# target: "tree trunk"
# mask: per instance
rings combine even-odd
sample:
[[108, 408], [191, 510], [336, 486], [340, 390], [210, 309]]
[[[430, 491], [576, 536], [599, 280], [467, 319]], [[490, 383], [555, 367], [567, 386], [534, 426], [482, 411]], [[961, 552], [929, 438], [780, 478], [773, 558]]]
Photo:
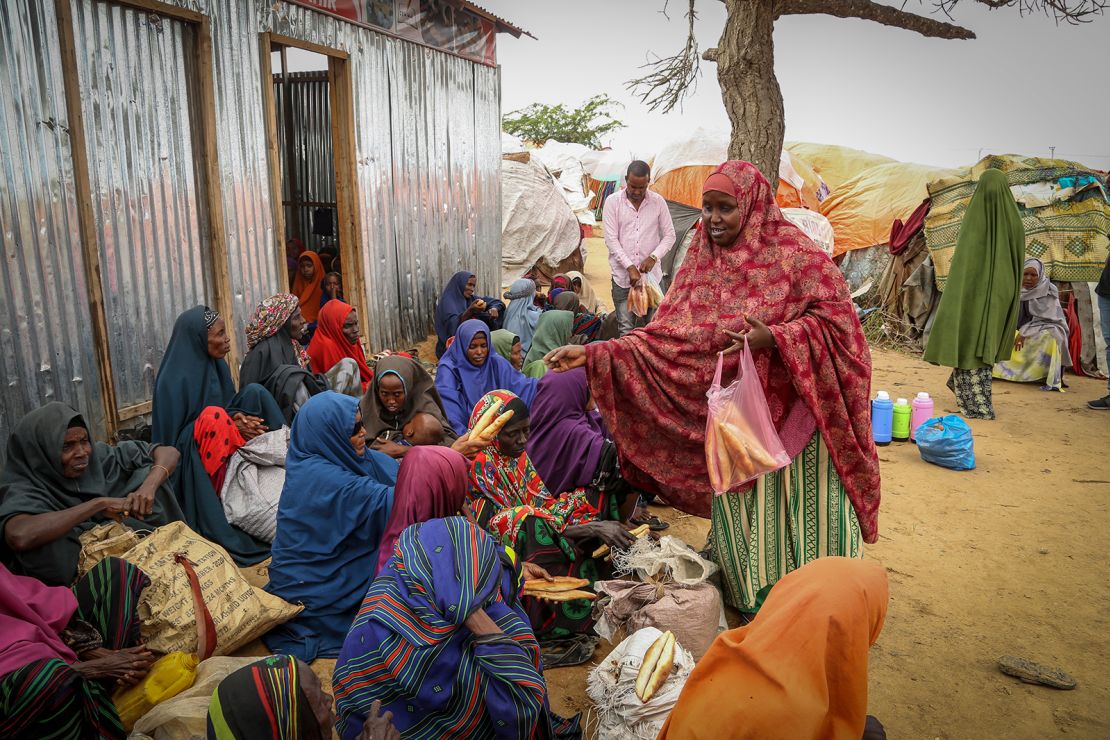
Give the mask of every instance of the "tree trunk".
[[773, 28], [775, 19], [774, 0], [726, 0], [727, 18], [717, 50], [718, 77], [724, 104], [732, 125], [731, 139], [728, 153], [730, 158], [751, 161], [768, 178], [773, 190], [777, 187], [779, 161], [784, 138], [784, 109], [781, 91], [774, 72]]

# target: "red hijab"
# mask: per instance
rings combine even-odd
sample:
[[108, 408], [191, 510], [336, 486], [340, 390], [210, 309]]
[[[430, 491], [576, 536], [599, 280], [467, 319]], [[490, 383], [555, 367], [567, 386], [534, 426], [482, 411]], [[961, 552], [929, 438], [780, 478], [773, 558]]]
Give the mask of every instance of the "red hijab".
[[[819, 429], [857, 514], [865, 542], [876, 542], [880, 490], [879, 467], [870, 427], [870, 353], [842, 274], [825, 253], [781, 214], [766, 178], [750, 163], [729, 160], [714, 171], [729, 178], [744, 222], [734, 245], [717, 248], [700, 229], [653, 322], [621, 339], [587, 345], [589, 388], [619, 449], [624, 477], [636, 486], [660, 492], [677, 509], [708, 518], [712, 494], [704, 454], [707, 397], [720, 351], [731, 345], [723, 329], [744, 330], [746, 314], [769, 325], [778, 347], [753, 352], [773, 420], [792, 455], [802, 448], [787, 441], [796, 428]], [[740, 354], [726, 356], [724, 376], [729, 383], [736, 375]]]
[[316, 373], [326, 373], [340, 360], [349, 357], [358, 362], [363, 392], [374, 375], [368, 366], [361, 342], [350, 342], [343, 333], [342, 326], [354, 308], [341, 300], [335, 299], [325, 304], [319, 311], [317, 328], [308, 348], [312, 371]]
[[[292, 291], [299, 299], [302, 314], [308, 323], [318, 320], [321, 297], [323, 293], [322, 283], [326, 274], [321, 259], [315, 251], [306, 251], [298, 257], [297, 270], [293, 285]], [[313, 263], [315, 271], [312, 281], [306, 281], [300, 271], [300, 262], [307, 259]]]
[[456, 515], [464, 504], [469, 487], [470, 464], [462, 455], [449, 448], [438, 446], [418, 446], [410, 449], [403, 459], [398, 473], [391, 513], [386, 529], [379, 546], [379, 557], [376, 573], [393, 557], [395, 543], [403, 530], [410, 525]]

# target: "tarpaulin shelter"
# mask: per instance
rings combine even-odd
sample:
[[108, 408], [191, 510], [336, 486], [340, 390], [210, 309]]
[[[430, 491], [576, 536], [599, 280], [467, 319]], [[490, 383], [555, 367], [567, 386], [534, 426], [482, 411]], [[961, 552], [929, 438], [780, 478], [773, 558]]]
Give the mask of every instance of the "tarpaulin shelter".
[[894, 219], [906, 219], [928, 195], [927, 185], [931, 181], [954, 174], [955, 170], [910, 163], [892, 162], [871, 167], [843, 184], [821, 203], [820, 212], [828, 218], [836, 235], [835, 256], [846, 252], [886, 244]]
[[973, 166], [942, 177], [931, 178], [928, 187], [932, 207], [925, 223], [925, 235], [935, 266], [938, 287], [943, 290], [955, 250], [963, 215], [973, 195], [980, 176], [988, 168], [1000, 169], [1006, 176], [1020, 208], [1026, 239], [1026, 255], [1042, 260], [1052, 281], [1098, 281], [1110, 247], [1110, 206], [1103, 184], [1106, 174], [1075, 162], [1015, 155], [990, 155]]
[[587, 176], [581, 160], [582, 156], [590, 153], [590, 149], [581, 144], [560, 142], [550, 138], [542, 147], [531, 150], [532, 156], [544, 165], [558, 181], [562, 195], [575, 214], [580, 223], [590, 225], [596, 224], [596, 218], [590, 204], [594, 193], [586, 188]]
[[[728, 133], [707, 130], [699, 127], [688, 135], [670, 142], [659, 150], [652, 167], [653, 190], [667, 199], [697, 208], [701, 206], [701, 188], [705, 180], [715, 167], [728, 159]], [[779, 182], [776, 199], [781, 207], [800, 207], [816, 210], [828, 193], [828, 188], [811, 166], [801, 158], [784, 151], [780, 159]]]
[[896, 163], [896, 159], [845, 146], [804, 142], [787, 142], [784, 148], [792, 154], [800, 157], [809, 164], [827, 185], [831, 192], [835, 192], [846, 182], [869, 168], [882, 164]]
[[502, 284], [507, 285], [537, 267], [543, 275], [582, 268], [580, 246], [582, 237], [578, 219], [565, 198], [558, 180], [531, 152], [504, 155], [501, 168], [502, 256]]

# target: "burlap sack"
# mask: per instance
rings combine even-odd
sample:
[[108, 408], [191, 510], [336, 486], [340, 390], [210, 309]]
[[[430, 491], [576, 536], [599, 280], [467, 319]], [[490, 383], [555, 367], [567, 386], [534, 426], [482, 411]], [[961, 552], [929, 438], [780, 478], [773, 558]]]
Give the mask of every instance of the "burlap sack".
[[119, 557], [139, 543], [143, 534], [117, 522], [106, 522], [88, 529], [79, 536], [81, 551], [78, 558], [77, 577], [81, 578], [100, 562], [110, 556]]
[[619, 580], [597, 582], [594, 588], [599, 597], [593, 609], [597, 621], [595, 631], [613, 644], [621, 637], [647, 627], [654, 627], [661, 631], [673, 631], [677, 641], [691, 652], [696, 660], [700, 660], [720, 631], [725, 628], [721, 596], [711, 583], [688, 586], [673, 583], [658, 584]]
[[168, 653], [173, 651], [198, 652], [198, 635], [192, 590], [185, 569], [175, 561], [175, 554], [182, 553], [191, 561], [200, 583], [202, 595], [215, 624], [217, 639], [214, 655], [226, 655], [297, 615], [302, 609], [249, 584], [240, 573], [234, 562], [224, 549], [202, 538], [180, 521], [159, 528], [120, 557], [142, 569], [150, 577], [151, 585], [143, 591], [138, 605], [143, 637], [147, 647], [155, 652]]

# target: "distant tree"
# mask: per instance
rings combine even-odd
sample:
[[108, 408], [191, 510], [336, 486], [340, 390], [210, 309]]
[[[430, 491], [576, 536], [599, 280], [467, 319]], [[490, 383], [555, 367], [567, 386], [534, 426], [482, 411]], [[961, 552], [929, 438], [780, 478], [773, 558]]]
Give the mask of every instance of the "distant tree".
[[[870, 0], [717, 0], [727, 7], [727, 18], [717, 47], [699, 56], [694, 27], [696, 0], [688, 0], [686, 46], [674, 56], [658, 59], [644, 66], [649, 73], [627, 84], [651, 110], [671, 111], [697, 86], [700, 59], [716, 63], [721, 95], [732, 125], [728, 156], [753, 162], [775, 185], [785, 126], [782, 94], [774, 72], [773, 30], [775, 21], [784, 15], [819, 14], [868, 20], [940, 39], [975, 39], [975, 33], [959, 25], [912, 13], [895, 6]], [[972, 0], [991, 9], [1016, 8], [1020, 15], [1044, 13], [1060, 23], [1081, 24], [1104, 12], [1110, 0]], [[961, 0], [930, 0], [934, 7], [948, 19]], [[663, 14], [669, 4], [664, 0]]]
[[603, 136], [625, 126], [622, 122], [613, 118], [610, 111], [621, 105], [603, 93], [590, 98], [578, 109], [571, 109], [562, 104], [552, 106], [536, 103], [504, 115], [502, 125], [503, 130], [529, 142], [540, 144], [552, 139], [567, 143], [577, 143], [594, 149], [601, 148]]

